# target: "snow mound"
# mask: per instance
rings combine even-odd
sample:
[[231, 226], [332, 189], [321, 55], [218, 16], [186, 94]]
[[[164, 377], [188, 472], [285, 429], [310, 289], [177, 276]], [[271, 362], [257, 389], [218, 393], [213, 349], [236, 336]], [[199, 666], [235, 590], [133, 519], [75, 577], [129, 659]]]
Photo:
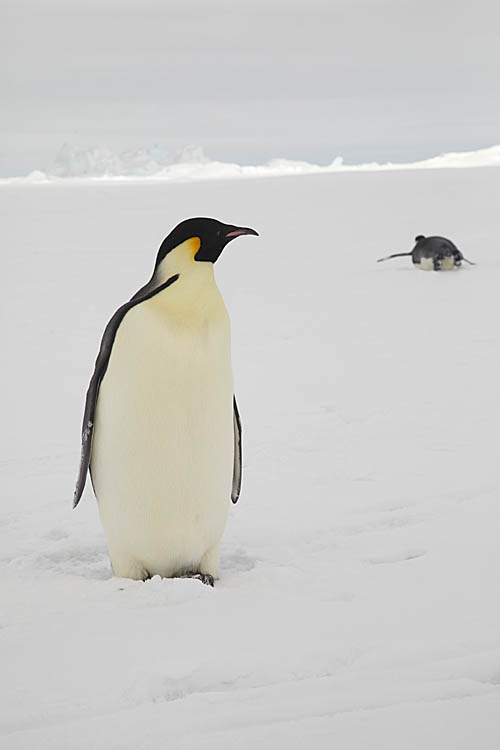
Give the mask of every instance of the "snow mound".
[[468, 152], [450, 152], [418, 162], [402, 163], [387, 162], [382, 164], [375, 162], [355, 165], [345, 164], [342, 157], [338, 156], [329, 164], [324, 166], [281, 158], [275, 158], [262, 165], [240, 165], [235, 163], [214, 161], [208, 158], [201, 147], [190, 145], [172, 154], [159, 146], [117, 153], [105, 146], [97, 146], [87, 149], [65, 143], [58, 152], [51, 167], [45, 172], [37, 170], [27, 176], [0, 180], [0, 185], [23, 182], [44, 182], [70, 178], [76, 179], [111, 180], [151, 180], [180, 182], [219, 179], [248, 178], [342, 172], [355, 172], [496, 166], [500, 166], [500, 145]]

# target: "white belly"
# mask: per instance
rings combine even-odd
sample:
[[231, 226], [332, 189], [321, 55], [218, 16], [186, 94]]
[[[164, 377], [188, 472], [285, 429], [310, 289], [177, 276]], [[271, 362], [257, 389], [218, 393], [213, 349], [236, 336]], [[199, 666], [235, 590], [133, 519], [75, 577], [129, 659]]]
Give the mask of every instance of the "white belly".
[[232, 382], [229, 322], [221, 296], [214, 283], [207, 298], [188, 313], [173, 314], [164, 304], [182, 293], [181, 278], [177, 284], [129, 310], [118, 330], [106, 373], [101, 384], [96, 412], [91, 465], [92, 477], [115, 574], [135, 578], [158, 574], [166, 577], [191, 570], [198, 571], [205, 557], [205, 572], [216, 575], [218, 546], [223, 533], [229, 507], [233, 461]]
[[[434, 262], [432, 258], [427, 258], [423, 257], [425, 258], [421, 258], [420, 263], [414, 265], [421, 270], [434, 270]], [[441, 270], [452, 270], [455, 268], [454, 259], [449, 257], [445, 257], [442, 261]]]

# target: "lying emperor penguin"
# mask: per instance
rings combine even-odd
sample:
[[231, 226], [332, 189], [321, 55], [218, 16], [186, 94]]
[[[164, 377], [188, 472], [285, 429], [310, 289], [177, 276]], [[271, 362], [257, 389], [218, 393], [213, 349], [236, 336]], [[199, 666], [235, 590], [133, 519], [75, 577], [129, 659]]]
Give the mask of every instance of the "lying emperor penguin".
[[179, 223], [160, 246], [151, 280], [115, 312], [105, 329], [86, 398], [82, 432], [81, 462], [74, 497], [74, 507], [80, 502], [89, 469], [108, 545], [113, 572], [117, 576], [143, 580], [155, 575], [164, 577], [193, 576], [212, 586], [217, 575], [219, 549], [229, 509], [229, 497], [236, 504], [241, 489], [241, 424], [233, 391], [229, 317], [214, 278], [214, 264], [230, 240], [243, 235], [258, 235], [253, 229], [224, 224], [211, 218], [192, 218]]
[[404, 253], [397, 253], [378, 259], [377, 262], [381, 262], [396, 257], [411, 256], [414, 267], [424, 270], [444, 271], [451, 270], [460, 267], [463, 260], [470, 265], [475, 265], [475, 263], [468, 260], [452, 241], [444, 237], [438, 236], [430, 236], [418, 235], [415, 239], [415, 245], [412, 251]]

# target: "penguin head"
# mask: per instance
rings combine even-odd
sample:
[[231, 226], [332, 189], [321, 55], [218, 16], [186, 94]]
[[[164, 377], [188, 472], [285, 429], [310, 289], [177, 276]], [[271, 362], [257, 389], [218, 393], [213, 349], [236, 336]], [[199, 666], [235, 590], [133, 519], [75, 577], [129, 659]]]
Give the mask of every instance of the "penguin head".
[[155, 268], [157, 268], [167, 254], [183, 243], [191, 239], [200, 241], [194, 256], [194, 261], [215, 263], [225, 247], [231, 240], [243, 235], [259, 235], [256, 231], [250, 228], [227, 224], [211, 218], [198, 217], [185, 220], [176, 226], [163, 242], [157, 256]]

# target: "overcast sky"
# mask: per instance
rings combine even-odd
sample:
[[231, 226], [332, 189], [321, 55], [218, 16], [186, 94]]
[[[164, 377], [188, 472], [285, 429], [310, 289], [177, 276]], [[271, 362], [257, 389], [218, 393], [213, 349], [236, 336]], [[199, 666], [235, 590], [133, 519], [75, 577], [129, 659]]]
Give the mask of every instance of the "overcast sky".
[[412, 161], [449, 150], [470, 150], [500, 143], [500, 4], [495, 0], [306, 0], [250, 0], [246, 2], [214, 0], [43, 0], [1, 0], [2, 101], [0, 175], [13, 175], [48, 166], [64, 141], [87, 147], [101, 143], [117, 150], [161, 145], [172, 150], [190, 144], [202, 145], [210, 157], [242, 163], [259, 163], [276, 156], [326, 164], [339, 154], [351, 162], [378, 160]]

